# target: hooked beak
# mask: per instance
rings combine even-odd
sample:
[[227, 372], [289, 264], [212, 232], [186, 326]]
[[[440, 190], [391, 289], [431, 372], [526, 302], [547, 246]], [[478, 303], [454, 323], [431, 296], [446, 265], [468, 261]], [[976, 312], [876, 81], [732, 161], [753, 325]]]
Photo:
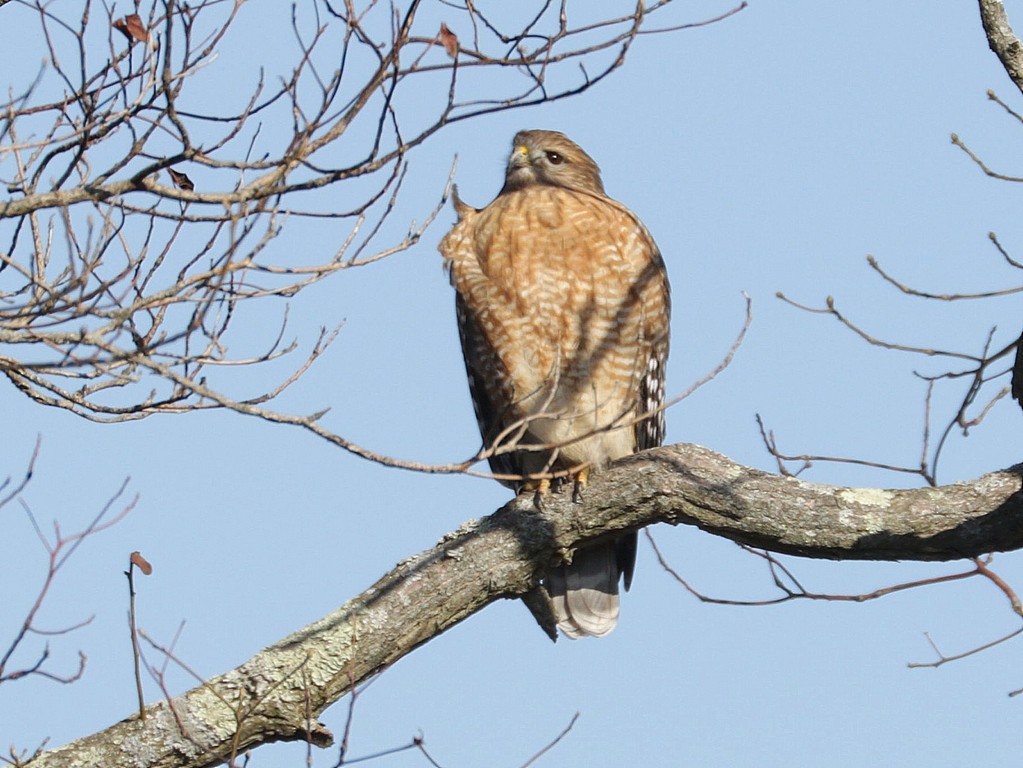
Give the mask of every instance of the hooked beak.
[[513, 150], [509, 158], [508, 165], [509, 169], [528, 167], [530, 164], [530, 155], [528, 147], [524, 145], [518, 145]]

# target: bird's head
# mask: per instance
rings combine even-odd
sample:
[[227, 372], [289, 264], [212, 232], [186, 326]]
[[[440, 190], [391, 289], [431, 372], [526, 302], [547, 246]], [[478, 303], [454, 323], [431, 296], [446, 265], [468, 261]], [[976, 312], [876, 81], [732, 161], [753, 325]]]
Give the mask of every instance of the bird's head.
[[515, 191], [531, 185], [542, 185], [557, 186], [602, 195], [604, 191], [598, 166], [586, 152], [560, 132], [544, 130], [525, 130], [517, 133], [513, 140], [513, 150], [508, 161], [504, 186], [500, 193]]

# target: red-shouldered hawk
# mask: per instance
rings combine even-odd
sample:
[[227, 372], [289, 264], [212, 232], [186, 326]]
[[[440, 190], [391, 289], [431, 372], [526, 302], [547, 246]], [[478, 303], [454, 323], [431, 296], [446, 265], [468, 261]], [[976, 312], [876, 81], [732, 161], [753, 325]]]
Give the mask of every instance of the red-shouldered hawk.
[[[492, 469], [505, 486], [545, 494], [553, 476], [572, 476], [579, 492], [590, 472], [626, 455], [661, 444], [664, 431], [664, 378], [669, 342], [669, 285], [662, 258], [649, 232], [632, 212], [605, 194], [598, 166], [583, 150], [558, 131], [530, 130], [516, 134], [503, 188], [491, 205], [477, 211], [454, 198], [459, 221], [439, 245], [456, 291], [457, 322], [475, 411]], [[619, 612], [618, 582], [621, 575], [628, 590], [634, 568], [637, 534], [630, 533], [612, 542], [601, 542], [578, 549], [570, 563], [547, 574], [545, 582], [560, 629], [569, 637], [605, 635], [615, 627]]]

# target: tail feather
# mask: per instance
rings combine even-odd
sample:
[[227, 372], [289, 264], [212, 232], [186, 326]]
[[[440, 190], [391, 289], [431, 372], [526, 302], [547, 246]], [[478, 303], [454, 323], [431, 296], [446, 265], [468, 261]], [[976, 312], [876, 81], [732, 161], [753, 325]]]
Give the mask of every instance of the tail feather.
[[585, 636], [602, 637], [611, 632], [617, 624], [619, 615], [619, 565], [616, 542], [608, 542], [577, 550], [572, 563], [555, 569], [548, 574], [546, 582], [559, 627], [566, 636], [573, 639]]

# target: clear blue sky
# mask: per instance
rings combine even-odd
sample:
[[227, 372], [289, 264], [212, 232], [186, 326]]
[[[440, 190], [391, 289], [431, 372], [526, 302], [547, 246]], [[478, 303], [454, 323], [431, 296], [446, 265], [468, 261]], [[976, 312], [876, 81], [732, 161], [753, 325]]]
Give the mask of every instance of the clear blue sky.
[[[939, 372], [943, 363], [873, 349], [829, 320], [799, 312], [775, 299], [775, 291], [817, 306], [829, 295], [874, 333], [905, 343], [978, 352], [990, 326], [1004, 345], [1023, 323], [1020, 299], [934, 305], [900, 295], [869, 271], [867, 253], [909, 283], [938, 292], [990, 290], [1020, 283], [987, 241], [992, 230], [1018, 259], [1023, 253], [1019, 187], [986, 178], [948, 139], [954, 130], [996, 167], [1021, 174], [1023, 129], [985, 97], [991, 87], [1019, 110], [1023, 104], [985, 42], [974, 4], [947, 0], [841, 3], [752, 1], [748, 9], [719, 25], [641, 39], [618, 75], [579, 98], [450, 127], [414, 152], [400, 212], [420, 219], [435, 202], [456, 153], [461, 195], [482, 206], [498, 191], [511, 136], [524, 126], [561, 129], [600, 163], [608, 192], [638, 212], [662, 247], [673, 284], [674, 315], [669, 390], [680, 392], [719, 361], [743, 322], [743, 290], [754, 298], [754, 326], [731, 368], [668, 414], [668, 441], [700, 443], [749, 465], [773, 470], [753, 419], [760, 412], [785, 449], [912, 465], [919, 457], [924, 389], [912, 371]], [[925, 632], [950, 653], [990, 640], [1016, 626], [1003, 595], [978, 580], [908, 593], [865, 605], [800, 603], [766, 609], [701, 605], [672, 582], [642, 543], [637, 574], [617, 631], [605, 640], [549, 643], [517, 601], [495, 604], [394, 665], [359, 700], [351, 756], [399, 745], [420, 731], [442, 766], [518, 766], [581, 712], [574, 730], [538, 765], [749, 766], [1018, 766], [1023, 702], [1005, 696], [1023, 683], [1018, 642], [937, 670], [909, 670], [905, 663], [932, 659]], [[51, 592], [42, 624], [55, 627], [95, 614], [88, 628], [50, 640], [54, 669], [71, 668], [80, 648], [90, 657], [85, 678], [71, 687], [34, 678], [0, 687], [0, 745], [60, 744], [125, 718], [135, 706], [123, 571], [131, 550], [142, 550], [156, 570], [139, 584], [139, 624], [164, 643], [185, 622], [177, 653], [203, 676], [222, 672], [357, 594], [402, 559], [507, 500], [507, 491], [491, 480], [401, 472], [374, 466], [300, 432], [229, 414], [206, 413], [103, 427], [34, 404], [0, 384], [0, 476], [20, 473], [39, 433], [44, 443], [35, 478], [22, 497], [40, 520], [76, 530], [90, 519], [126, 476], [141, 500], [126, 521], [86, 543]], [[447, 209], [416, 248], [360, 270], [341, 273], [293, 302], [293, 331], [309, 341], [318, 325], [346, 324], [332, 349], [280, 404], [294, 413], [330, 408], [327, 424], [363, 445], [410, 460], [445, 463], [474, 452], [478, 440], [456, 338], [451, 294], [435, 246], [455, 217]], [[754, 598], [774, 595], [764, 567], [730, 543], [693, 530], [659, 528], [653, 533], [677, 570], [711, 595]], [[0, 571], [0, 648], [5, 647], [44, 573], [45, 555], [18, 505], [0, 510], [5, 555]], [[949, 483], [1022, 461], [1023, 413], [1004, 400], [969, 438], [951, 440], [938, 478]], [[249, 2], [198, 96], [216, 105], [232, 76], [251, 83], [258, 61], [240, 58], [281, 43], [282, 3]], [[963, 565], [789, 562], [811, 590], [856, 592], [958, 569]], [[0, 10], [0, 45], [8, 61], [36, 62], [45, 54], [38, 38], [9, 20], [29, 15], [12, 5]], [[896, 486], [911, 479], [843, 466], [818, 466], [807, 479], [840, 484]], [[256, 752], [252, 765], [301, 765], [304, 747], [292, 745]], [[339, 227], [334, 243], [284, 236], [270, 246], [284, 255], [306, 248], [329, 252], [345, 235]], [[730, 6], [702, 0], [669, 11], [673, 22], [701, 20]], [[1003, 577], [1023, 588], [1023, 559], [1005, 554], [994, 561]], [[963, 393], [956, 383], [936, 395], [935, 415], [944, 418]], [[326, 712], [325, 724], [340, 734], [346, 713], [344, 703]], [[378, 764], [424, 766], [421, 756], [406, 752]], [[348, 205], [342, 187], [326, 191], [322, 205]], [[1018, 29], [1023, 30], [1023, 3], [1008, 3]], [[176, 674], [175, 692], [193, 684]]]

